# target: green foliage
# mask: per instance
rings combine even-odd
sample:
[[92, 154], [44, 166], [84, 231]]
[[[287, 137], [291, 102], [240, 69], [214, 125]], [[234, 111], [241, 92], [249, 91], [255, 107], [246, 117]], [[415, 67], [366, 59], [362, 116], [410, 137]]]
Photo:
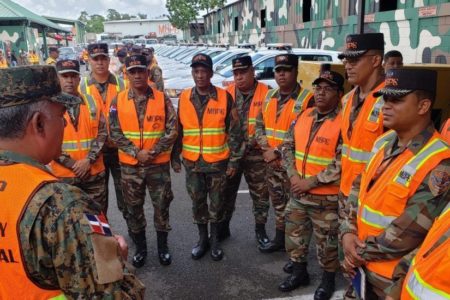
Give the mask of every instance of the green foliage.
[[103, 33], [104, 29], [103, 22], [107, 21], [124, 20], [128, 20], [139, 17], [141, 19], [146, 19], [148, 14], [138, 13], [136, 17], [136, 15], [131, 15], [127, 13], [121, 14], [117, 10], [113, 9], [108, 9], [106, 13], [106, 17], [97, 14], [89, 15], [87, 11], [82, 11], [78, 19], [79, 20], [86, 24], [86, 31], [93, 33]]
[[166, 7], [169, 13], [169, 19], [172, 25], [179, 29], [188, 29], [190, 23], [195, 23], [196, 19], [200, 12], [205, 10], [208, 11], [218, 7], [223, 7], [225, 0], [167, 0]]

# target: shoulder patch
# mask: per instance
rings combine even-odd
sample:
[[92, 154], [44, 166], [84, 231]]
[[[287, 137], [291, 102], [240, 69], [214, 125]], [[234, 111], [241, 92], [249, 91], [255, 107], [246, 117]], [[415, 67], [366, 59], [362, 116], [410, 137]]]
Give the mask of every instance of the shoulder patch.
[[85, 218], [88, 220], [90, 228], [92, 233], [94, 233], [106, 236], [112, 236], [112, 234], [110, 226], [107, 221], [105, 216], [103, 215], [99, 215], [85, 214]]
[[450, 174], [443, 168], [437, 167], [437, 168], [431, 171], [428, 182], [428, 185], [432, 194], [436, 196], [440, 195], [444, 193], [448, 190], [450, 183]]

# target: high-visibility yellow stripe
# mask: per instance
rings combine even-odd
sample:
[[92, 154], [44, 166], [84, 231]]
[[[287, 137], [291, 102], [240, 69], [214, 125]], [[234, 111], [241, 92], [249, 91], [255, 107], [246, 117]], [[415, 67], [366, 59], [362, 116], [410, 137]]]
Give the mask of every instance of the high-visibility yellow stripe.
[[417, 270], [414, 270], [409, 279], [406, 288], [408, 292], [413, 299], [441, 300], [446, 300], [450, 299], [450, 294], [449, 294], [434, 287], [425, 281], [420, 275]]

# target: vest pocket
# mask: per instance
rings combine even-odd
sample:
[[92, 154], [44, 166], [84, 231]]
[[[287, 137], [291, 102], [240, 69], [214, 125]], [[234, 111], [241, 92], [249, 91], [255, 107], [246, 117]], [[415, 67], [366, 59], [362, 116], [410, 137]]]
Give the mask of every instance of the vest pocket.
[[398, 216], [403, 212], [407, 202], [409, 193], [409, 189], [397, 183], [391, 183], [387, 185], [387, 197], [382, 200], [382, 211], [388, 215]]

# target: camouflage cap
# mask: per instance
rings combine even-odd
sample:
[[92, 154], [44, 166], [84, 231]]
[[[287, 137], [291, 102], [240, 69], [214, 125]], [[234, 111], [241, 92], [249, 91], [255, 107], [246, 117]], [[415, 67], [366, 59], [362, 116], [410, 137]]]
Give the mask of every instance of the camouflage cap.
[[94, 58], [95, 57], [102, 55], [105, 56], [109, 56], [108, 48], [108, 44], [104, 43], [95, 43], [93, 44], [89, 44], [88, 46], [88, 50], [89, 56]]
[[424, 90], [435, 94], [437, 82], [437, 72], [433, 70], [423, 69], [392, 69], [387, 71], [385, 79], [385, 87], [382, 89], [374, 93], [373, 96], [377, 97], [381, 96], [388, 97], [398, 97], [400, 98], [416, 90]]
[[123, 49], [119, 49], [121, 50], [117, 51], [117, 55], [116, 53], [117, 57], [118, 57], [122, 58], [127, 57], [127, 51]]
[[202, 66], [207, 68], [211, 70], [213, 69], [213, 63], [211, 58], [209, 55], [202, 53], [198, 53], [200, 54], [196, 54], [192, 59], [191, 65], [191, 68], [194, 68], [198, 66]]
[[282, 54], [275, 56], [274, 61], [275, 59], [275, 65], [274, 69], [275, 71], [280, 68], [285, 68], [290, 69], [294, 67], [298, 67], [298, 56], [294, 54]]
[[252, 60], [250, 56], [246, 55], [241, 57], [235, 58], [232, 61], [232, 69], [233, 71], [239, 69], [246, 69], [252, 66], [253, 66]]
[[75, 60], [65, 59], [67, 60], [63, 60], [57, 61], [56, 66], [57, 71], [59, 74], [70, 73], [74, 73], [81, 74], [80, 71], [80, 65], [78, 61], [76, 60]]
[[340, 53], [338, 56], [339, 59], [343, 59], [347, 57], [358, 57], [364, 55], [367, 51], [372, 50], [380, 50], [384, 51], [384, 37], [383, 33], [365, 33], [363, 34], [351, 34], [347, 35], [346, 40], [345, 48], [344, 52]]
[[55, 67], [51, 66], [24, 66], [14, 68], [0, 69], [0, 108], [10, 107], [25, 104], [46, 100], [57, 102], [66, 105], [72, 105], [81, 103], [80, 98], [64, 93], [62, 93]]
[[131, 55], [125, 59], [125, 65], [127, 70], [130, 70], [134, 68], [139, 68], [146, 69], [147, 67], [147, 61], [145, 56], [143, 55]]
[[325, 82], [329, 83], [329, 84], [337, 87], [341, 90], [343, 90], [344, 80], [343, 76], [339, 73], [334, 71], [327, 70], [323, 70], [320, 74], [318, 78], [314, 80], [312, 84], [315, 85], [319, 84], [321, 82]]

